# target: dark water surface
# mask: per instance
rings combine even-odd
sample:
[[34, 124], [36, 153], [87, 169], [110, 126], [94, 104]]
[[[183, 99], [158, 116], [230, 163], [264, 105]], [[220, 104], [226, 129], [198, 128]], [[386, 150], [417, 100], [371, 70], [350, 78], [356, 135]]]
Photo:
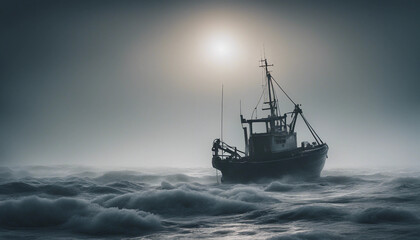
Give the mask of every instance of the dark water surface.
[[99, 239], [196, 239], [200, 238], [221, 239], [401, 239], [420, 239], [420, 172], [413, 171], [383, 172], [364, 170], [325, 170], [321, 178], [311, 182], [300, 181], [295, 179], [284, 179], [251, 184], [216, 184], [214, 169], [160, 169], [112, 171], [101, 171], [96, 169], [64, 166], [66, 167], [48, 167], [0, 168], [0, 239], [43, 239], [47, 238], [66, 239], [80, 238]]

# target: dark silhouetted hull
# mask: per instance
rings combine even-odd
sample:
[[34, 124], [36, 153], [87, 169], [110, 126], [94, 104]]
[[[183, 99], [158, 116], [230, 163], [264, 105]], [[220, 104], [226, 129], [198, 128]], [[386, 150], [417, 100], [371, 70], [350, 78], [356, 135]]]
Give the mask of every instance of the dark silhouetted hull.
[[222, 172], [222, 182], [245, 182], [254, 181], [266, 178], [280, 178], [286, 176], [291, 176], [306, 179], [319, 177], [324, 166], [328, 151], [328, 144], [322, 144], [309, 148], [301, 148], [291, 151], [274, 154], [269, 155], [262, 159], [253, 159], [249, 157], [245, 157], [238, 160], [221, 160], [218, 156], [213, 157], [212, 163], [214, 167]]

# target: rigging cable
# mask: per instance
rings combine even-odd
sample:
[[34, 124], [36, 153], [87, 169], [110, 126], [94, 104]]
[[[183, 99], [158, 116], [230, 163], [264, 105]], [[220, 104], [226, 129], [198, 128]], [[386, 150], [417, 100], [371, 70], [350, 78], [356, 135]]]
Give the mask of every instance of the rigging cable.
[[264, 88], [262, 93], [259, 99], [257, 104], [254, 109], [252, 113], [251, 118], [252, 119], [255, 112], [256, 111], [259, 104], [265, 92], [265, 88]]
[[[310, 124], [306, 119], [303, 114], [304, 113], [300, 113], [305, 123], [309, 129], [311, 133], [315, 139], [318, 143], [318, 145], [320, 141], [323, 145], [323, 142], [319, 136]], [[291, 99], [291, 98], [280, 85], [273, 77], [271, 77], [277, 85], [282, 91], [291, 102], [295, 105], [297, 104]]]
[[272, 81], [273, 79], [274, 81], [277, 85], [282, 91], [291, 102], [295, 105], [297, 104], [291, 99], [291, 98], [284, 90], [279, 84], [273, 77], [271, 77]]
[[[319, 141], [322, 143], [323, 145], [323, 142], [319, 136], [310, 124], [306, 119], [303, 114], [304, 113], [300, 113], [300, 114], [310, 130], [315, 139], [318, 143], [319, 145]], [[318, 138], [320, 140], [318, 141]], [[315, 136], [316, 134], [316, 138]]]
[[314, 134], [312, 130], [309, 126], [307, 121], [302, 117], [310, 132], [318, 144], [319, 144], [319, 141], [318, 140]]

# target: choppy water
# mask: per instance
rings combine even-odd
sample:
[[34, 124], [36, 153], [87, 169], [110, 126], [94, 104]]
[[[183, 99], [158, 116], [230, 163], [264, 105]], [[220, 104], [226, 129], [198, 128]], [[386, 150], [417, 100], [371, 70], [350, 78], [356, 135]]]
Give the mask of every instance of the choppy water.
[[21, 238], [30, 239], [60, 238], [65, 239], [79, 238], [178, 239], [195, 239], [199, 238], [230, 239], [420, 239], [420, 172], [377, 172], [365, 170], [347, 170], [325, 171], [320, 179], [310, 182], [288, 179], [243, 185], [239, 184], [216, 184], [214, 169], [159, 169], [136, 171], [104, 171], [73, 167], [31, 167], [29, 168], [0, 168], [0, 238], [5, 239]]

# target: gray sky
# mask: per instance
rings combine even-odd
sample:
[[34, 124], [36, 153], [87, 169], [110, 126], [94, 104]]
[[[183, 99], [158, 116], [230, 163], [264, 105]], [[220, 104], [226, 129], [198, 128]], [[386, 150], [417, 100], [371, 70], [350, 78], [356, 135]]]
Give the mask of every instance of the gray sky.
[[[243, 149], [243, 138], [239, 120], [239, 101], [242, 100], [242, 110], [245, 117], [249, 117], [261, 93], [261, 69], [257, 67], [264, 45], [267, 58], [273, 64], [272, 73], [297, 103], [301, 103], [308, 119], [330, 148], [326, 167], [420, 167], [420, 152], [418, 145], [420, 109], [419, 105], [420, 49], [420, 4], [416, 1], [350, 1], [346, 3], [335, 1], [263, 1], [238, 2], [197, 1], [45, 1], [1, 1], [0, 10], [2, 36], [0, 40], [1, 113], [0, 117], [0, 165], [43, 164], [72, 164], [136, 166], [211, 167], [211, 141], [220, 136], [220, 99], [222, 82], [225, 90], [225, 119], [224, 140]], [[299, 141], [311, 138], [303, 124], [299, 121], [298, 130]], [[290, 110], [294, 107], [281, 97], [281, 109]]]

